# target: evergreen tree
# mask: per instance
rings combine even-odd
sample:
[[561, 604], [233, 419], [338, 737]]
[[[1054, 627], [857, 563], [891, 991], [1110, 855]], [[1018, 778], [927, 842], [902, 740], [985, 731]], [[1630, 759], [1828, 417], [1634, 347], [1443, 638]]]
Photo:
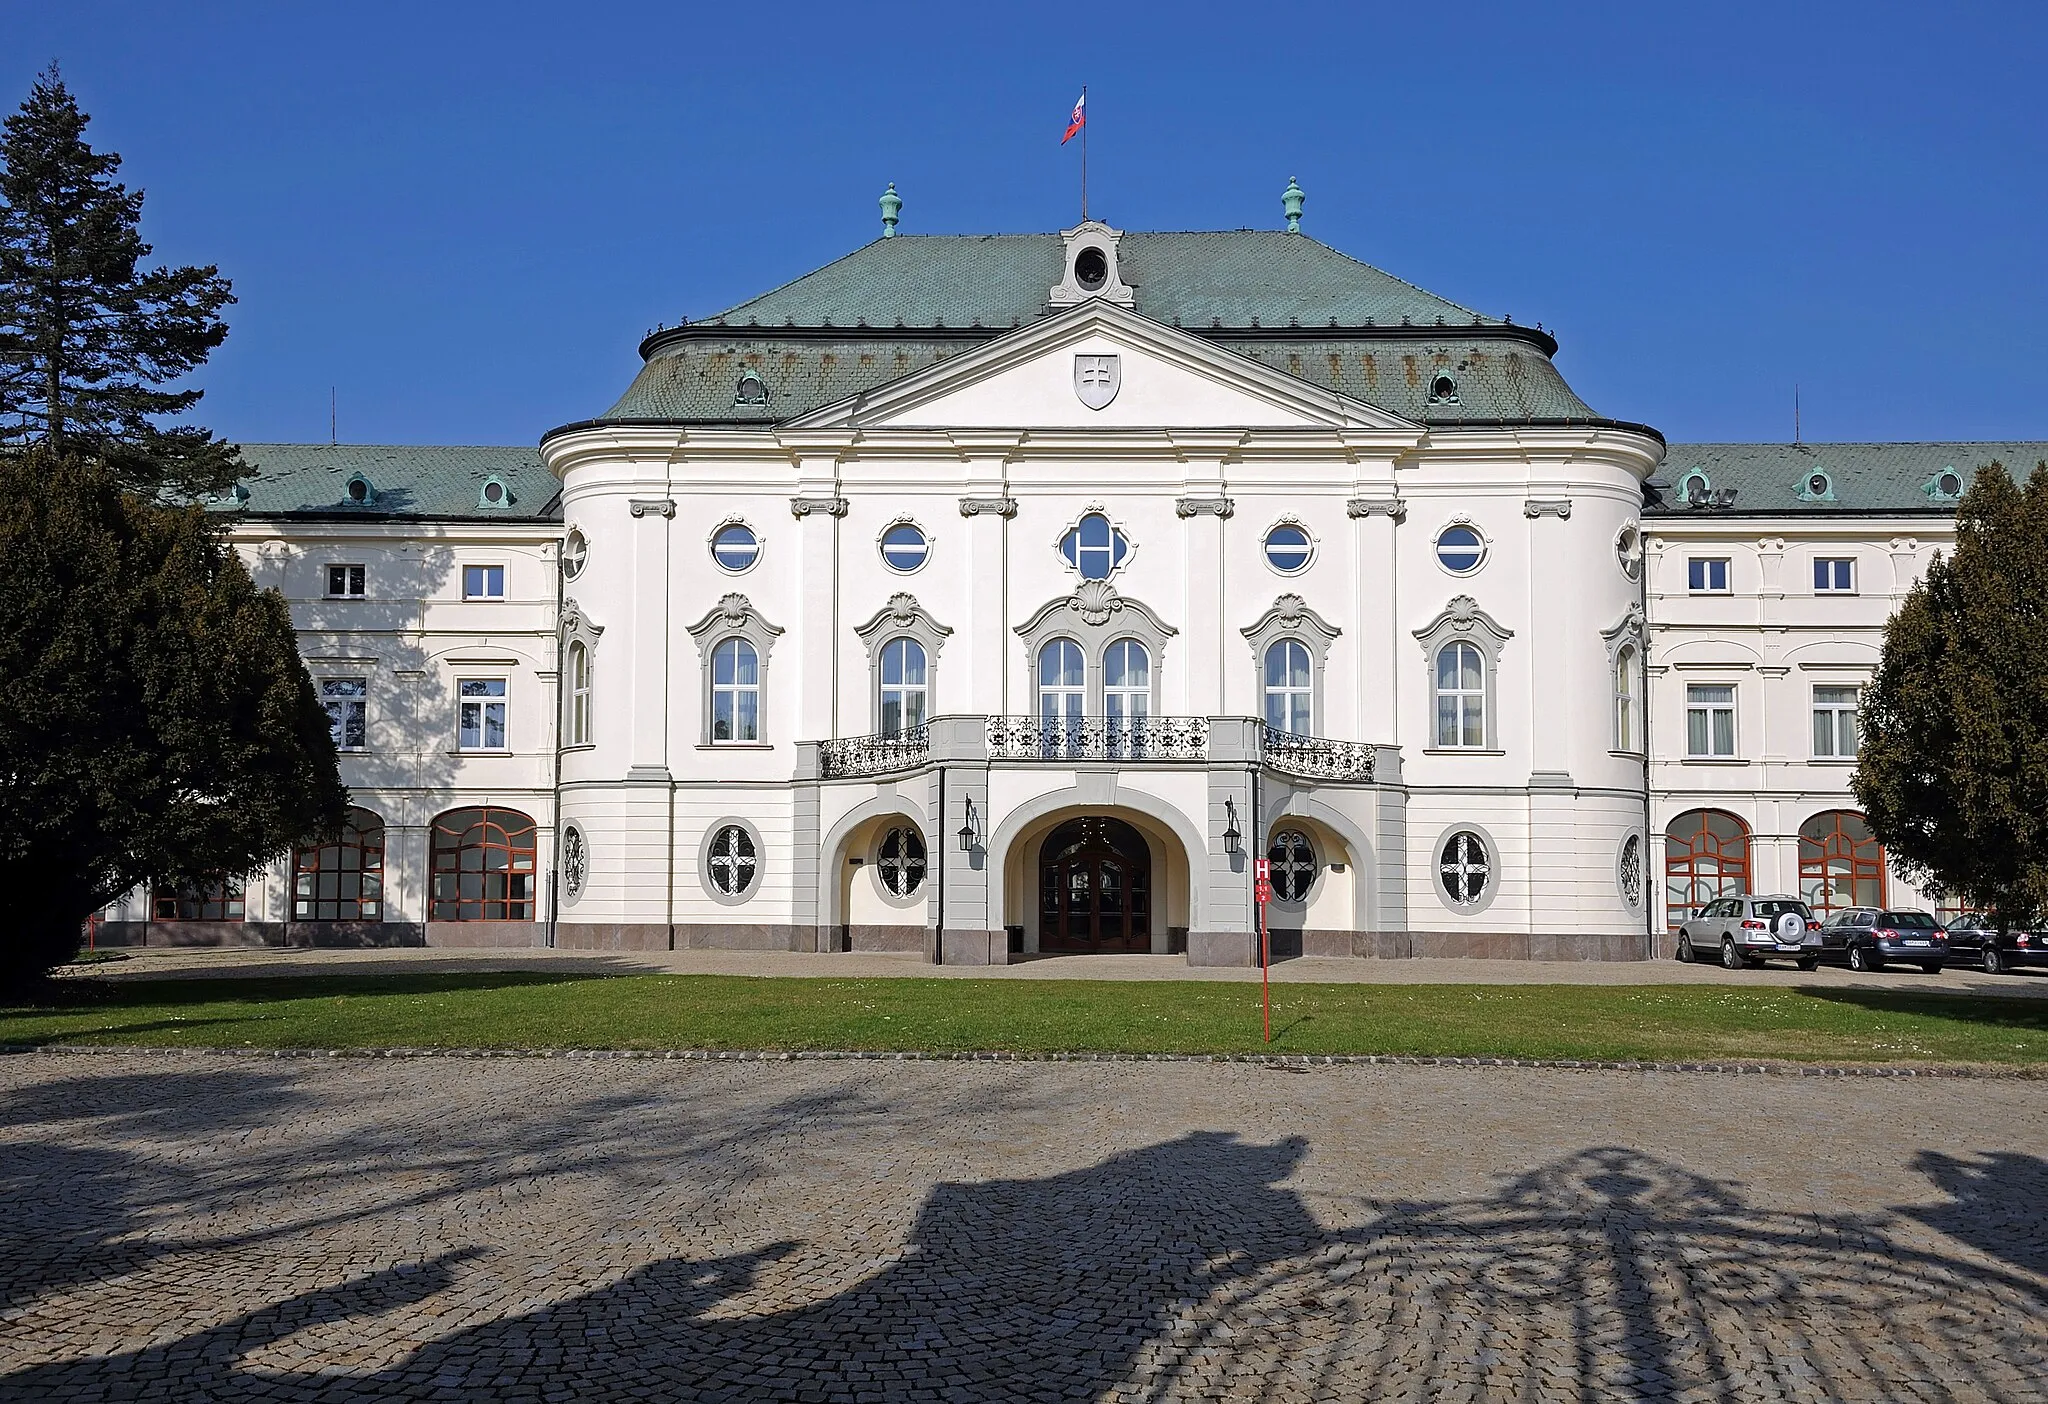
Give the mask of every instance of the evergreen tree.
[[2023, 924], [2048, 911], [2048, 462], [2037, 466], [2024, 485], [2016, 485], [2001, 462], [1981, 469], [1959, 506], [1955, 549], [1936, 559], [1887, 628], [1882, 660], [1862, 702], [1862, 737], [1853, 787], [1878, 837], [1906, 876], [1994, 912], [2001, 923]]
[[260, 591], [204, 509], [154, 504], [122, 490], [105, 467], [41, 447], [0, 457], [0, 893], [0, 985], [23, 983], [76, 953], [85, 917], [140, 882], [208, 881], [248, 873], [302, 839], [339, 830], [347, 804], [326, 717], [301, 658], [287, 607], [275, 591]]
[[158, 423], [193, 407], [201, 391], [160, 389], [200, 365], [227, 335], [219, 310], [233, 300], [230, 285], [214, 267], [140, 268], [152, 249], [137, 232], [144, 197], [115, 180], [121, 157], [94, 151], [84, 138], [88, 120], [52, 66], [0, 132], [0, 447], [17, 448], [33, 442], [99, 459], [126, 485], [145, 492], [199, 493], [231, 484], [241, 467], [234, 449], [198, 426]]

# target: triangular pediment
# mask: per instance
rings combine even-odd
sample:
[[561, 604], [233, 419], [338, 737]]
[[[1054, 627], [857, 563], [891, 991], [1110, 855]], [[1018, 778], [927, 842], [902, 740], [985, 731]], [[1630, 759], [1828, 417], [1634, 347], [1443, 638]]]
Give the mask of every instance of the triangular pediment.
[[1091, 428], [1414, 428], [1410, 421], [1261, 364], [1177, 328], [1168, 327], [1113, 304], [1096, 299], [876, 389], [822, 408], [791, 422], [791, 428], [1003, 428], [1084, 430]]

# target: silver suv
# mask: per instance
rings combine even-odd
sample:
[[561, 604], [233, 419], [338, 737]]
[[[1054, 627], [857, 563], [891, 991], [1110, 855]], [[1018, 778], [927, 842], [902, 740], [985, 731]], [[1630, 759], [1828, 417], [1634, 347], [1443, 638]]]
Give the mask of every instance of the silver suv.
[[1679, 927], [1675, 955], [1683, 963], [1702, 958], [1701, 953], [1717, 951], [1721, 965], [1731, 970], [1757, 966], [1771, 958], [1795, 960], [1800, 970], [1813, 970], [1822, 958], [1820, 928], [1807, 905], [1796, 896], [1745, 896], [1719, 898], [1706, 904]]

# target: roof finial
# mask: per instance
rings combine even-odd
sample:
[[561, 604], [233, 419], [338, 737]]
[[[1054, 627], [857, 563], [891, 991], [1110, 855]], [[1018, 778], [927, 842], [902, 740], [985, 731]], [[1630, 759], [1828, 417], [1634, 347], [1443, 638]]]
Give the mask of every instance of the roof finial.
[[895, 185], [890, 181], [885, 192], [879, 199], [883, 228], [883, 238], [895, 237], [900, 213], [903, 203], [901, 197], [897, 195]]
[[1283, 211], [1287, 220], [1287, 233], [1299, 233], [1302, 213], [1305, 200], [1305, 194], [1294, 177], [1290, 175], [1289, 184], [1282, 197]]

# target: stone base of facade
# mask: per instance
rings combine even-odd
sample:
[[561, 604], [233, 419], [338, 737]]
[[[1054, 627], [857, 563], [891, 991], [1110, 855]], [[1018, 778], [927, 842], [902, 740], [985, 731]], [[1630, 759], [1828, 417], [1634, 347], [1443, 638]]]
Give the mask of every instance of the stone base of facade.
[[[1310, 929], [1294, 934], [1301, 955], [1373, 959], [1456, 958], [1555, 961], [1635, 961], [1651, 958], [1648, 935], [1617, 935], [1480, 932], [1362, 932]], [[1280, 958], [1276, 932], [1275, 959]]]
[[367, 948], [416, 947], [428, 944], [422, 924], [411, 922], [166, 922], [114, 921], [102, 923], [93, 941], [99, 947], [194, 948]]
[[663, 951], [670, 949], [670, 931], [666, 924], [608, 924], [559, 922], [556, 929], [556, 948], [569, 950], [634, 952]]
[[963, 966], [999, 966], [1010, 964], [1009, 940], [1005, 929], [991, 930], [946, 930], [941, 934], [940, 943], [943, 964]]
[[[1653, 958], [1648, 935], [1620, 935], [1481, 932], [1363, 932], [1339, 930], [1270, 931], [1271, 958], [1277, 962], [1303, 956], [1370, 959], [1457, 958], [1547, 961], [1637, 961]], [[1257, 933], [1191, 932], [1188, 937], [1188, 965], [1196, 966], [1255, 967], [1260, 963]]]
[[825, 947], [830, 950], [873, 953], [917, 953], [930, 960], [934, 938], [930, 929], [920, 924], [851, 924], [837, 929], [833, 934], [836, 943]]
[[530, 948], [547, 946], [547, 923], [535, 921], [479, 921], [447, 922], [429, 921], [425, 929], [425, 944], [432, 947], [499, 948]]
[[724, 950], [743, 951], [812, 952], [818, 949], [818, 927], [779, 923], [735, 923], [731, 924], [679, 924], [675, 929], [675, 948], [679, 950]]

